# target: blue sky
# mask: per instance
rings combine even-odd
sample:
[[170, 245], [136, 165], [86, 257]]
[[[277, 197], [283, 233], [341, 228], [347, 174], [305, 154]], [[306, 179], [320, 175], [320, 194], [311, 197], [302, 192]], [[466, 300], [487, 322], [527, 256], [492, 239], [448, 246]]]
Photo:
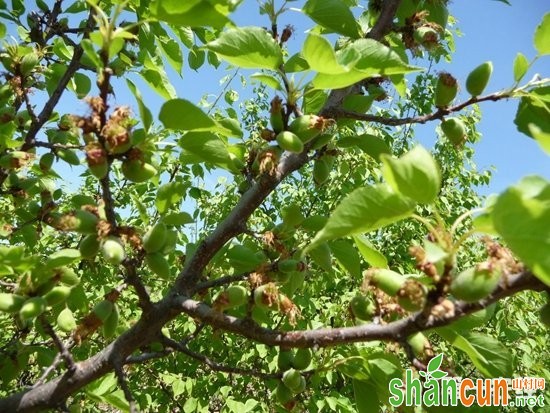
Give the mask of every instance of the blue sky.
[[[483, 61], [492, 60], [494, 64], [494, 71], [487, 91], [494, 91], [512, 85], [512, 63], [517, 52], [522, 52], [530, 59], [536, 55], [532, 40], [535, 27], [546, 12], [550, 11], [550, 4], [543, 0], [528, 1], [512, 0], [512, 7], [494, 0], [462, 0], [450, 3], [450, 12], [458, 19], [458, 27], [465, 35], [456, 39], [456, 52], [451, 63], [438, 65], [436, 70], [447, 70], [463, 82], [469, 72]], [[513, 121], [518, 101], [485, 102], [481, 104], [483, 118], [478, 127], [484, 137], [475, 145], [477, 165], [482, 169], [495, 166], [496, 171], [489, 187], [478, 189], [482, 193], [500, 192], [527, 174], [539, 174], [550, 179], [550, 160], [538, 147], [536, 142], [517, 132]], [[185, 64], [182, 77], [178, 76], [168, 67], [169, 75], [180, 97], [197, 102], [206, 94], [211, 94], [211, 98], [220, 91], [219, 79], [228, 74], [224, 63], [216, 72], [204, 66], [196, 73]], [[312, 22], [298, 11], [289, 11], [280, 19], [280, 27], [291, 23], [297, 29], [290, 46], [292, 50], [297, 51], [305, 39], [305, 30], [312, 27]], [[267, 17], [258, 15], [257, 0], [245, 0], [231, 18], [239, 25], [269, 25]], [[146, 86], [139, 77], [129, 75], [138, 85], [154, 116], [158, 115], [163, 100]], [[59, 107], [60, 112], [85, 113], [87, 109], [84, 102], [75, 100], [73, 93], [66, 93]], [[136, 113], [135, 101], [122, 80], [119, 87], [115, 86], [116, 95], [114, 103], [118, 105], [131, 105]], [[428, 147], [436, 141], [435, 122], [418, 129], [418, 136]], [[550, 76], [550, 56], [539, 60], [525, 78], [530, 79], [534, 73]], [[251, 86], [243, 90], [237, 77], [232, 85], [239, 93], [242, 99], [250, 94]], [[304, 1], [288, 3], [293, 7], [299, 8]], [[33, 2], [26, 2], [30, 10], [37, 9]], [[254, 71], [240, 71], [245, 75]]]
[[[550, 4], [543, 0], [523, 2], [512, 0], [512, 7], [493, 0], [463, 0], [450, 3], [450, 12], [456, 17], [463, 36], [456, 38], [456, 52], [450, 64], [439, 64], [436, 69], [448, 71], [463, 82], [474, 67], [486, 60], [493, 60], [494, 70], [487, 92], [511, 86], [513, 82], [512, 65], [517, 52], [521, 52], [531, 59], [536, 53], [533, 44], [533, 34], [543, 15], [550, 10]], [[478, 127], [483, 136], [475, 146], [477, 164], [482, 170], [493, 165], [496, 169], [490, 186], [478, 189], [484, 194], [501, 191], [527, 174], [540, 174], [550, 179], [550, 159], [539, 148], [536, 142], [518, 132], [513, 122], [518, 102], [511, 101], [487, 102], [481, 104], [483, 118]], [[178, 80], [174, 78], [176, 89], [181, 96], [197, 102], [205, 93], [217, 93], [219, 79], [226, 74], [223, 64], [218, 71], [206, 74], [201, 69], [198, 74], [185, 67], [183, 78]], [[308, 18], [296, 11], [288, 11], [280, 20], [279, 25], [292, 24], [297, 29], [289, 47], [297, 51], [305, 39], [305, 30], [313, 26]], [[238, 25], [270, 25], [265, 16], [258, 17], [257, 1], [246, 0], [232, 17]], [[524, 79], [530, 79], [536, 72], [550, 77], [550, 56], [539, 60]], [[435, 122], [419, 129], [419, 138], [428, 145], [435, 143]], [[246, 96], [246, 92], [241, 89], [238, 80], [232, 84], [242, 96]], [[291, 7], [299, 8], [303, 1], [289, 3]], [[241, 71], [244, 75], [254, 71]]]

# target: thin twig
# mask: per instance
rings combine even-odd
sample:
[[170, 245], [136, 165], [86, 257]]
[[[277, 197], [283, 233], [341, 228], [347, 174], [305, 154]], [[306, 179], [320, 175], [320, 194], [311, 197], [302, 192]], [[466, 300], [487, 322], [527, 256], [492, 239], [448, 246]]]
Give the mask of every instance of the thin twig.
[[192, 351], [186, 346], [163, 335], [162, 340], [166, 347], [170, 347], [208, 366], [211, 370], [247, 376], [253, 376], [264, 379], [271, 379], [280, 378], [280, 373], [267, 373], [253, 369], [246, 369], [224, 365], [214, 361], [202, 354]]
[[71, 354], [68, 349], [57, 335], [53, 329], [51, 325], [47, 320], [43, 314], [39, 318], [42, 326], [44, 330], [52, 339], [61, 357], [64, 361], [66, 365], [67, 369], [70, 374], [74, 373], [76, 370], [76, 366]]
[[120, 386], [124, 394], [125, 398], [129, 405], [129, 409], [130, 413], [138, 413], [138, 409], [136, 403], [129, 386], [126, 374], [122, 365], [115, 365], [114, 370], [116, 375], [118, 379], [119, 386]]

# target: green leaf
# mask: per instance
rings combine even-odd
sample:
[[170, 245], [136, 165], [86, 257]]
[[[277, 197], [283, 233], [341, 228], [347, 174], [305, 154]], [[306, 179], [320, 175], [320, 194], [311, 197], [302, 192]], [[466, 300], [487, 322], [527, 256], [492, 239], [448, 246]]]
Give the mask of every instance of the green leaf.
[[435, 200], [440, 190], [441, 184], [441, 173], [435, 160], [431, 154], [421, 146], [418, 145], [398, 159], [394, 159], [389, 155], [382, 155], [381, 158], [383, 163], [382, 172], [385, 179], [395, 191], [400, 193], [422, 204], [430, 204]]
[[410, 216], [415, 206], [413, 201], [393, 192], [385, 185], [379, 184], [370, 187], [358, 188], [348, 195], [335, 209], [324, 228], [317, 234], [308, 248], [312, 248], [325, 241], [375, 230]]
[[137, 102], [139, 114], [145, 131], [148, 132], [152, 124], [153, 120], [151, 112], [148, 107], [144, 104], [142, 96], [140, 92], [132, 81], [126, 78], [126, 82], [131, 92], [134, 96]]
[[357, 236], [353, 236], [356, 245], [364, 260], [373, 267], [384, 268], [389, 268], [387, 259], [382, 253], [375, 249], [369, 240], [363, 235], [359, 235]]
[[233, 65], [244, 68], [259, 68], [277, 70], [283, 61], [282, 50], [267, 30], [259, 27], [244, 27], [231, 29], [222, 33], [217, 39], [206, 44], [206, 48], [216, 53], [222, 58], [226, 60]]
[[244, 246], [240, 245], [232, 245], [227, 251], [226, 257], [228, 258], [229, 262], [234, 268], [236, 273], [248, 272], [253, 270], [257, 268], [264, 261], [259, 255], [256, 255], [256, 252]]
[[181, 51], [180, 45], [172, 38], [162, 36], [164, 37], [157, 37], [157, 43], [162, 51], [168, 62], [176, 72], [180, 75], [183, 67], [183, 55]]
[[143, 70], [139, 72], [140, 75], [150, 87], [162, 97], [165, 99], [172, 99], [176, 97], [176, 92], [174, 88], [167, 77], [165, 72], [156, 67], [154, 68], [148, 68]]
[[332, 255], [331, 250], [328, 243], [324, 242], [312, 248], [308, 249], [308, 253], [312, 260], [316, 264], [324, 270], [328, 272], [332, 272], [333, 268], [332, 267]]
[[230, 10], [230, 1], [218, 2], [203, 0], [188, 0], [184, 1], [174, 0], [155, 0], [150, 6], [151, 13], [158, 19], [178, 26], [188, 26], [192, 27], [209, 26], [220, 28], [231, 21], [226, 17]]
[[309, 69], [309, 66], [307, 62], [300, 53], [296, 53], [287, 60], [284, 65], [284, 69], [286, 73], [291, 73], [304, 71]]
[[173, 99], [164, 103], [159, 114], [159, 119], [166, 128], [185, 131], [186, 130], [209, 130], [215, 127], [216, 123], [198, 107], [189, 101], [182, 99]]
[[228, 170], [234, 169], [226, 143], [212, 133], [204, 132], [189, 132], [178, 141], [179, 146], [192, 154], [197, 156], [201, 161], [217, 165]]
[[170, 182], [159, 187], [157, 193], [155, 201], [155, 205], [160, 214], [163, 214], [176, 204], [182, 199], [185, 194], [186, 186], [181, 182], [174, 181], [176, 182]]
[[329, 243], [330, 249], [333, 255], [341, 266], [350, 273], [353, 277], [361, 278], [360, 258], [352, 243], [346, 240], [338, 240]]
[[175, 226], [182, 226], [191, 223], [195, 222], [194, 221], [190, 214], [186, 212], [173, 212], [175, 213], [170, 213], [166, 215], [163, 217], [163, 221], [166, 225]]
[[256, 73], [252, 75], [251, 74], [251, 78], [257, 80], [261, 83], [273, 89], [282, 91], [283, 87], [279, 81], [276, 77], [268, 74], [260, 73]]
[[534, 44], [537, 51], [539, 55], [546, 55], [550, 54], [550, 13], [546, 13], [543, 18], [541, 23], [537, 27], [535, 31], [534, 40]]
[[196, 71], [204, 64], [206, 55], [205, 51], [196, 47], [197, 46], [193, 46], [189, 51], [188, 57], [188, 61], [190, 68]]
[[342, 74], [328, 75], [330, 74], [320, 73], [316, 75], [312, 82], [316, 88], [332, 89], [346, 87], [366, 78], [374, 76], [384, 76], [408, 73], [423, 70], [422, 68], [409, 65], [401, 59], [397, 53], [383, 44], [372, 39], [359, 39], [348, 45], [344, 48], [336, 52], [337, 59], [340, 64], [350, 68], [349, 72]]
[[67, 265], [79, 260], [81, 257], [79, 249], [62, 249], [49, 256], [45, 266], [48, 268], [54, 268]]
[[353, 379], [352, 381], [354, 393], [355, 402], [357, 410], [357, 413], [370, 413], [379, 410], [380, 406], [380, 401], [376, 389], [370, 382]]
[[454, 347], [466, 353], [472, 362], [481, 373], [484, 376], [488, 378], [511, 377], [513, 373], [513, 356], [509, 351], [507, 347], [492, 337], [477, 333], [466, 333], [462, 335], [458, 333], [449, 327], [446, 327], [437, 329], [437, 333], [447, 341]]
[[531, 134], [535, 139], [538, 143], [541, 148], [546, 154], [550, 155], [550, 133], [544, 132], [537, 126], [533, 124], [529, 124], [528, 127]]
[[358, 38], [361, 36], [359, 27], [353, 14], [344, 1], [340, 0], [308, 0], [301, 10], [319, 25], [331, 31], [353, 38]]
[[343, 138], [338, 141], [338, 147], [344, 147], [356, 146], [362, 150], [377, 161], [381, 162], [381, 155], [386, 154], [391, 154], [391, 149], [387, 143], [382, 138], [375, 135], [367, 134], [356, 136], [351, 136]]
[[6, 26], [2, 23], [0, 21], [0, 39], [4, 37], [5, 37], [7, 31]]
[[518, 52], [515, 58], [513, 65], [514, 81], [518, 82], [523, 78], [527, 71], [529, 67], [529, 63], [527, 59], [523, 54]]
[[91, 89], [92, 84], [90, 78], [82, 73], [75, 73], [73, 80], [69, 84], [76, 94], [79, 99], [86, 97], [89, 93]]
[[531, 176], [523, 179], [516, 185], [511, 187], [498, 197], [492, 212], [494, 227], [504, 240], [509, 248], [528, 266], [541, 281], [550, 286], [550, 243], [550, 198], [550, 184], [543, 177]]
[[311, 69], [321, 73], [332, 74], [341, 74], [347, 72], [347, 68], [342, 66], [338, 63], [334, 49], [327, 39], [321, 36], [314, 34], [309, 34], [302, 49], [302, 54]]
[[546, 133], [550, 133], [550, 87], [543, 87], [532, 90], [528, 96], [522, 98], [519, 105], [514, 122], [516, 124], [519, 131], [533, 138], [529, 125], [533, 124]]

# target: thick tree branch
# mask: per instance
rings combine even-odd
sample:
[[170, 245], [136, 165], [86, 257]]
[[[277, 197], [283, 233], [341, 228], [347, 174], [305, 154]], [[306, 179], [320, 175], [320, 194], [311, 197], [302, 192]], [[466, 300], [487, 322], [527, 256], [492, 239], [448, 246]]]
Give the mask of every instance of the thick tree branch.
[[367, 324], [355, 327], [333, 328], [285, 332], [267, 329], [259, 326], [249, 319], [241, 319], [215, 311], [205, 304], [182, 296], [175, 298], [175, 303], [187, 314], [221, 330], [235, 333], [261, 343], [272, 346], [295, 347], [326, 347], [357, 342], [377, 340], [390, 340], [401, 341], [413, 333], [447, 325], [463, 316], [479, 310], [486, 307], [502, 298], [507, 297], [524, 290], [542, 291], [547, 287], [530, 273], [526, 272], [507, 277], [495, 291], [485, 299], [475, 303], [455, 302], [455, 311], [442, 317], [438, 317], [420, 312], [388, 324]]

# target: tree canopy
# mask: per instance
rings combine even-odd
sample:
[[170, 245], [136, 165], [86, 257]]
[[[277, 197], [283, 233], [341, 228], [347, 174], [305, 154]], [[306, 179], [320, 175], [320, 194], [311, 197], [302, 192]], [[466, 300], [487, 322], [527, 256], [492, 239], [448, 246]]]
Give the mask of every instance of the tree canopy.
[[[534, 62], [550, 55], [550, 12], [532, 29], [535, 57], [521, 50], [510, 64], [510, 87], [490, 91], [493, 62], [474, 62], [466, 79], [432, 69], [433, 63], [452, 60], [458, 28], [447, 0], [258, 0], [117, 1], [113, 0], [0, 1], [0, 335], [0, 411], [215, 411], [462, 412], [467, 406], [441, 406], [424, 396], [415, 407], [398, 400], [400, 380], [415, 377], [427, 385], [445, 377], [490, 378], [528, 377], [550, 379], [547, 343], [550, 323], [550, 182], [542, 176], [527, 176], [499, 194], [483, 199], [475, 189], [490, 182], [491, 172], [478, 169], [473, 160], [484, 105], [516, 100], [518, 113], [509, 123], [550, 155], [550, 78], [538, 74], [527, 80]], [[174, 87], [173, 78], [191, 69], [221, 79], [216, 95], [199, 100]], [[289, 9], [307, 18], [309, 29], [299, 45]], [[239, 26], [234, 14], [250, 6], [258, 26]], [[432, 124], [433, 136], [428, 145], [418, 143], [415, 125]], [[526, 412], [536, 407], [479, 406], [478, 411]], [[160, 108], [150, 104], [145, 86], [163, 99]], [[246, 92], [241, 98], [233, 85], [239, 81]]]

